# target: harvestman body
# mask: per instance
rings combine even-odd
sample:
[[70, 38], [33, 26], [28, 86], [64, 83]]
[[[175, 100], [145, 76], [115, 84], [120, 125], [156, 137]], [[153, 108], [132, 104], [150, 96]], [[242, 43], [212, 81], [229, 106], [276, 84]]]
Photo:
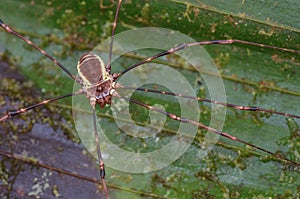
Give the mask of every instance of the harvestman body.
[[79, 78], [77, 76], [76, 81], [83, 87], [77, 92], [81, 93], [85, 93], [86, 97], [90, 99], [90, 103], [93, 110], [94, 127], [95, 141], [97, 152], [99, 164], [100, 172], [100, 176], [102, 183], [103, 189], [105, 192], [107, 198], [109, 198], [106, 185], [105, 179], [105, 171], [104, 162], [101, 153], [96, 122], [95, 105], [98, 104], [103, 108], [106, 104], [111, 105], [111, 100], [112, 94], [115, 90], [113, 88], [113, 78], [106, 69], [104, 63], [99, 56], [92, 54], [84, 54], [80, 59], [77, 66]]
[[237, 43], [267, 48], [300, 54], [300, 51], [272, 46], [239, 40], [219, 40], [198, 42], [192, 43], [182, 44], [163, 52], [159, 53], [141, 61], [130, 67], [118, 74], [111, 74], [111, 61], [114, 33], [119, 10], [120, 10], [121, 0], [119, 0], [113, 25], [108, 64], [105, 65], [101, 58], [93, 54], [85, 54], [80, 59], [77, 66], [79, 76], [77, 78], [72, 74], [58, 61], [29, 40], [12, 29], [2, 21], [0, 19], [0, 25], [5, 31], [14, 35], [20, 38], [44, 55], [66, 72], [70, 77], [82, 86], [77, 92], [46, 100], [34, 105], [14, 111], [10, 111], [0, 118], [0, 122], [6, 119], [26, 112], [32, 109], [51, 102], [78, 94], [85, 94], [90, 101], [93, 112], [93, 119], [95, 139], [99, 164], [100, 174], [101, 181], [106, 198], [110, 198], [105, 180], [105, 173], [104, 162], [102, 157], [98, 139], [98, 134], [95, 107], [98, 103], [102, 108], [107, 105], [111, 105], [111, 100], [113, 96], [119, 98], [124, 99], [130, 102], [158, 112], [167, 116], [174, 120], [181, 122], [190, 124], [217, 134], [227, 138], [247, 145], [271, 155], [276, 158], [294, 165], [299, 166], [300, 163], [283, 157], [279, 157], [274, 153], [265, 149], [240, 139], [229, 134], [204, 125], [196, 121], [181, 117], [146, 104], [141, 102], [126, 98], [118, 95], [115, 89], [135, 89], [140, 91], [156, 93], [194, 99], [222, 105], [241, 110], [266, 112], [296, 118], [300, 118], [300, 116], [256, 107], [241, 106], [214, 101], [208, 99], [191, 97], [164, 91], [160, 91], [152, 89], [140, 88], [134, 88], [122, 86], [117, 83], [118, 78], [130, 70], [158, 58], [192, 46], [200, 45], [221, 44], [228, 44]]
[[113, 76], [109, 74], [105, 67], [104, 63], [99, 56], [92, 54], [84, 54], [80, 59], [77, 66], [79, 76], [78, 79], [79, 83], [83, 86], [83, 91], [86, 95], [86, 97], [90, 99], [91, 106], [95, 106], [95, 104], [99, 104], [103, 108], [106, 104], [111, 105], [111, 94], [116, 91], [113, 88], [113, 82], [114, 84]]

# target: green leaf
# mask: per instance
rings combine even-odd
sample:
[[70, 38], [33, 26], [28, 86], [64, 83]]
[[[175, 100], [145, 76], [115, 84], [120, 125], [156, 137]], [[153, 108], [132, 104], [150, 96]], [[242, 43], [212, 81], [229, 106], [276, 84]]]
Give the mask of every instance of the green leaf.
[[[300, 183], [299, 168], [244, 145], [221, 137], [210, 153], [203, 158], [198, 157], [203, 147], [202, 139], [205, 131], [199, 130], [197, 137], [182, 157], [166, 167], [150, 173], [135, 174], [121, 172], [108, 167], [106, 177], [112, 198], [221, 198], [286, 197], [297, 198]], [[196, 1], [166, 0], [136, 1], [132, 0], [122, 3], [117, 25], [116, 33], [131, 29], [143, 27], [162, 27], [178, 31], [191, 37], [197, 41], [228, 39], [237, 39], [296, 50], [300, 50], [299, 4], [296, 0], [282, 1]], [[72, 73], [76, 74], [76, 65], [81, 55], [88, 52], [102, 41], [110, 37], [116, 6], [109, 1], [104, 1], [104, 5], [110, 7], [106, 9], [99, 9], [99, 1], [11, 1], [5, 0], [0, 9], [0, 18], [6, 23], [29, 38], [63, 63]], [[203, 46], [216, 64], [224, 82], [227, 103], [238, 105], [253, 106], [299, 115], [300, 111], [299, 101], [300, 91], [299, 83], [300, 79], [300, 54], [239, 44]], [[290, 159], [299, 162], [299, 119], [292, 120], [282, 116], [243, 111], [227, 108], [226, 120], [222, 131]], [[40, 98], [47, 98], [72, 92], [74, 82], [56, 66], [22, 41], [3, 31], [0, 35], [0, 46], [9, 58], [10, 67], [18, 70], [40, 90]], [[178, 122], [169, 121], [163, 132], [154, 137], [163, 140], [157, 143], [154, 139], [139, 140], [115, 130], [114, 121], [106, 110], [98, 112], [102, 118], [101, 125], [112, 131], [107, 136], [125, 150], [148, 150], [160, 148], [173, 137], [172, 131], [178, 127]], [[75, 127], [67, 123], [68, 128], [58, 127], [65, 124], [65, 120], [73, 122], [70, 100], [48, 105], [50, 111], [47, 130], [54, 129], [57, 134], [68, 131], [75, 133]], [[209, 97], [206, 83], [199, 73], [192, 68], [184, 65], [180, 59], [171, 56], [166, 59], [160, 59], [159, 62], [172, 67], [187, 78], [198, 96]], [[74, 150], [67, 151], [69, 140], [60, 145], [65, 153], [58, 152], [50, 154], [58, 159], [50, 163], [56, 167], [66, 166], [70, 171], [79, 172], [73, 166], [83, 161], [76, 156], [82, 147], [76, 146]], [[136, 100], [151, 104], [160, 104], [167, 107], [167, 111], [179, 114], [177, 102], [169, 97], [150, 93], [135, 93]], [[137, 62], [144, 56], [156, 53], [150, 50], [127, 55], [113, 64], [113, 72], [119, 72]], [[16, 100], [18, 106], [39, 102], [27, 93], [21, 97], [15, 92], [18, 88], [13, 88], [11, 92], [6, 94], [11, 101]], [[136, 123], [147, 122], [149, 118], [145, 109], [131, 105], [131, 111], [139, 114], [134, 116]], [[199, 103], [202, 111], [200, 121], [208, 126], [211, 114], [210, 103]], [[64, 191], [65, 187], [59, 187], [52, 185], [59, 194], [69, 197], [77, 191], [78, 187], [73, 187]], [[29, 158], [35, 155], [43, 161], [52, 157], [43, 157], [43, 153], [50, 149], [45, 146], [37, 154], [30, 152]], [[9, 132], [18, 132], [12, 129], [18, 120], [5, 120]], [[28, 114], [27, 120], [36, 120], [40, 123], [46, 122], [37, 117], [42, 113]], [[90, 173], [85, 169], [82, 174], [97, 177], [97, 172]], [[94, 163], [86, 159], [92, 171], [96, 171]], [[31, 135], [36, 131], [29, 128], [27, 134]], [[66, 165], [60, 165], [67, 158], [70, 163]], [[84, 186], [94, 186], [93, 184], [83, 181]], [[16, 196], [18, 189], [17, 182], [14, 191]], [[27, 172], [27, 176], [17, 177], [31, 179]], [[56, 112], [64, 107], [66, 111]], [[57, 175], [54, 181], [63, 177]], [[46, 135], [46, 139], [54, 139]], [[82, 197], [89, 197], [88, 193]]]

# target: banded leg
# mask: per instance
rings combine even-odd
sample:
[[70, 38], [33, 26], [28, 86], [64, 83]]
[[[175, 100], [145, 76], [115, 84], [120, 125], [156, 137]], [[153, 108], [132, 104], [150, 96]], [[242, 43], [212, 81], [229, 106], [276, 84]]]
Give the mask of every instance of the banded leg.
[[17, 32], [7, 25], [0, 19], [0, 25], [6, 32], [11, 34], [21, 39], [34, 48], [49, 59], [58, 66], [74, 80], [76, 80], [76, 77], [62, 64], [56, 59], [45, 51], [39, 47], [31, 41], [22, 35]]
[[239, 110], [251, 111], [258, 112], [270, 113], [273, 114], [285, 116], [287, 117], [298, 118], [300, 119], [300, 115], [296, 115], [278, 111], [262, 108], [255, 106], [248, 106], [238, 105], [211, 100], [206, 98], [194, 97], [181, 94], [178, 94], [170, 92], [157, 90], [153, 89], [143, 88], [138, 88], [126, 86], [119, 85], [117, 84], [116, 88], [126, 89], [135, 90], [141, 91], [167, 95], [180, 97], [190, 99], [194, 99], [194, 100], [206, 102], [216, 104], [225, 106]]
[[223, 45], [236, 43], [254, 46], [266, 48], [288, 52], [300, 54], [300, 51], [298, 50], [284, 48], [273, 46], [262, 44], [251, 42], [244, 41], [240, 40], [236, 40], [232, 39], [233, 40], [216, 40], [199, 42], [189, 43], [184, 43], [177, 46], [166, 51], [161, 52], [154, 55], [141, 61], [126, 69], [120, 73], [116, 74], [114, 74], [114, 78], [117, 79], [124, 74], [133, 69], [137, 67], [146, 63], [148, 63], [160, 57], [175, 53], [176, 52], [184, 49], [189, 47], [201, 45], [209, 45], [216, 44]]
[[108, 199], [110, 198], [109, 195], [105, 179], [105, 167], [99, 143], [99, 139], [97, 127], [97, 118], [94, 104], [92, 107], [93, 117], [93, 126], [94, 130], [95, 142], [97, 153], [99, 165], [99, 174], [104, 193], [105, 193], [106, 199]]
[[106, 69], [109, 74], [111, 71], [111, 65], [112, 51], [114, 40], [115, 33], [117, 22], [119, 12], [122, 1], [123, 0], [118, 0], [118, 3], [116, 11], [114, 20], [112, 30], [112, 35], [110, 39], [110, 46], [109, 53], [108, 62], [106, 66]]
[[85, 176], [75, 173], [71, 172], [67, 170], [55, 167], [29, 158], [30, 157], [24, 157], [20, 155], [9, 153], [5, 151], [0, 150], [0, 155], [5, 157], [14, 159], [25, 163], [31, 165], [39, 166], [39, 167], [47, 169], [53, 171], [57, 172], [57, 173], [73, 177], [83, 180], [95, 183], [99, 183], [99, 181], [97, 179]]
[[274, 153], [259, 146], [255, 145], [231, 135], [225, 132], [217, 130], [193, 120], [192, 120], [188, 118], [183, 118], [176, 115], [157, 108], [153, 106], [134, 100], [125, 97], [119, 96], [115, 91], [114, 96], [118, 98], [123, 99], [131, 103], [133, 103], [148, 109], [151, 110], [158, 112], [172, 119], [180, 122], [187, 123], [194, 125], [200, 128], [219, 135], [221, 136], [229, 139], [252, 147], [258, 150], [266, 153], [276, 158], [296, 166], [300, 166], [300, 163], [289, 159], [284, 157], [279, 156]]
[[80, 89], [79, 91], [74, 93], [68, 94], [53, 98], [46, 100], [43, 101], [33, 105], [23, 108], [21, 108], [17, 110], [8, 111], [7, 114], [6, 114], [1, 117], [0, 118], [0, 122], [12, 117], [25, 113], [32, 109], [36, 108], [49, 103], [55, 101], [69, 97], [80, 94], [82, 94], [82, 92]]

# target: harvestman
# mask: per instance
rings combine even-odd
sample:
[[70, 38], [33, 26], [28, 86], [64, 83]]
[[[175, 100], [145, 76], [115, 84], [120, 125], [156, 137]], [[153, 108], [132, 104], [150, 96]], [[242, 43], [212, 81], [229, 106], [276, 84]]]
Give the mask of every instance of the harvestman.
[[112, 50], [117, 20], [122, 0], [119, 0], [116, 11], [112, 29], [112, 34], [111, 38], [108, 63], [105, 65], [99, 56], [90, 53], [83, 55], [80, 59], [77, 66], [79, 76], [77, 77], [72, 74], [64, 65], [26, 38], [15, 31], [1, 20], [0, 21], [0, 26], [7, 32], [21, 39], [41, 53], [53, 62], [82, 87], [76, 92], [49, 99], [25, 108], [21, 108], [17, 110], [9, 111], [4, 116], [0, 117], [0, 122], [23, 113], [40, 106], [65, 98], [76, 95], [84, 94], [89, 99], [93, 114], [94, 133], [100, 172], [99, 174], [101, 182], [106, 198], [110, 198], [105, 179], [105, 169], [98, 139], [98, 132], [96, 122], [96, 115], [95, 108], [96, 104], [99, 104], [101, 108], [111, 104], [111, 98], [114, 97], [120, 98], [154, 111], [158, 112], [172, 119], [180, 122], [187, 123], [217, 134], [227, 138], [247, 145], [271, 155], [276, 158], [296, 166], [300, 166], [300, 163], [286, 158], [277, 156], [275, 153], [245, 141], [226, 133], [204, 125], [196, 121], [191, 120], [188, 118], [183, 118], [176, 115], [135, 100], [120, 96], [115, 89], [135, 89], [140, 91], [156, 93], [186, 98], [189, 98], [230, 107], [240, 110], [263, 112], [265, 112], [296, 118], [300, 118], [300, 116], [276, 111], [256, 107], [242, 106], [214, 101], [202, 98], [197, 98], [180, 94], [175, 94], [171, 92], [145, 88], [137, 88], [122, 86], [117, 83], [118, 79], [124, 74], [133, 69], [141, 65], [149, 62], [163, 56], [182, 50], [189, 47], [198, 45], [227, 44], [237, 43], [255, 46], [288, 52], [300, 54], [300, 51], [250, 42], [239, 40], [220, 40], [206, 41], [191, 43], [184, 43], [168, 50], [154, 55], [137, 63], [120, 73], [115, 74], [111, 74], [111, 64]]

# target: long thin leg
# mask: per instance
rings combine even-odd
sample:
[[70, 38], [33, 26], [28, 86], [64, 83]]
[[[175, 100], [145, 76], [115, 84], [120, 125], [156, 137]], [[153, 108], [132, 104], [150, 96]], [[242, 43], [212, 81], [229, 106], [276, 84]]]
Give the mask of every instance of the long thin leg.
[[77, 78], [62, 64], [56, 59], [42, 49], [25, 37], [21, 35], [14, 30], [10, 27], [7, 25], [0, 19], [0, 26], [7, 32], [14, 35], [19, 38], [21, 39], [31, 46], [37, 50], [42, 54], [45, 56], [58, 66], [65, 72], [74, 80]]
[[0, 122], [7, 119], [24, 113], [30, 110], [41, 106], [49, 103], [55, 101], [66, 98], [72, 96], [80, 94], [82, 94], [81, 90], [78, 90], [80, 91], [74, 93], [68, 94], [53, 98], [46, 100], [43, 101], [33, 105], [23, 108], [17, 109], [19, 110], [8, 111], [7, 114], [6, 114], [1, 117], [0, 118]]
[[[100, 173], [101, 183], [106, 196], [106, 199], [109, 199], [109, 196], [107, 187], [105, 179], [105, 173], [104, 162], [101, 154], [101, 150], [100, 148], [98, 134], [96, 118], [95, 106], [92, 106], [93, 114], [93, 123], [94, 127], [95, 141], [97, 149], [97, 153], [99, 162]], [[74, 93], [68, 94], [61, 96], [42, 101], [42, 102], [29, 106], [30, 107], [21, 108], [17, 110], [12, 111], [8, 111], [4, 116], [0, 117], [0, 122], [4, 120], [18, 115], [26, 112], [30, 110], [49, 103], [55, 101], [72, 96], [81, 94], [85, 93], [81, 89], [80, 90]]]
[[93, 123], [94, 131], [95, 141], [97, 153], [99, 164], [99, 173], [104, 193], [105, 193], [106, 199], [108, 199], [110, 198], [109, 195], [105, 179], [105, 167], [99, 143], [99, 139], [97, 127], [97, 118], [96, 114], [95, 107], [96, 106], [92, 105], [93, 119]]
[[274, 153], [261, 147], [255, 145], [240, 139], [236, 137], [222, 131], [217, 130], [205, 125], [193, 120], [191, 120], [187, 118], [183, 118], [176, 115], [154, 107], [141, 102], [124, 97], [120, 96], [115, 92], [114, 95], [116, 97], [126, 100], [130, 102], [146, 108], [150, 110], [153, 110], [167, 116], [168, 117], [172, 119], [180, 122], [187, 123], [194, 125], [198, 127], [227, 138], [234, 141], [239, 142], [252, 147], [258, 150], [262, 151], [275, 157], [279, 159], [294, 165], [296, 166], [300, 166], [300, 163], [283, 157], [278, 156]]
[[57, 168], [47, 164], [34, 160], [28, 157], [25, 157], [18, 155], [10, 153], [0, 150], [0, 155], [6, 157], [11, 158], [16, 160], [21, 161], [25, 163], [37, 166], [53, 171], [57, 172], [57, 173], [66, 175], [74, 177], [79, 179], [84, 180], [95, 183], [99, 183], [99, 181], [95, 178], [93, 178], [85, 176], [75, 173], [73, 173], [67, 170], [59, 168]]
[[118, 3], [116, 11], [114, 20], [112, 30], [112, 34], [110, 42], [109, 56], [107, 65], [106, 66], [106, 70], [109, 74], [111, 71], [111, 65], [112, 51], [114, 39], [116, 26], [117, 25], [117, 21], [120, 8], [122, 1], [123, 0], [119, 0]]
[[171, 92], [157, 90], [153, 89], [143, 88], [138, 88], [126, 86], [118, 85], [117, 83], [116, 88], [135, 90], [137, 90], [147, 92], [162, 94], [180, 97], [197, 100], [198, 101], [202, 101], [210, 103], [217, 104], [229, 107], [240, 110], [250, 111], [261, 112], [269, 113], [279, 115], [296, 118], [300, 118], [300, 115], [296, 115], [282, 112], [268, 109], [261, 108], [256, 106], [246, 106], [238, 105], [211, 100], [206, 98], [194, 97], [180, 94], [176, 94]]
[[124, 74], [133, 69], [145, 63], [151, 62], [151, 61], [163, 56], [167, 55], [172, 54], [175, 52], [182, 50], [188, 47], [200, 45], [204, 45], [221, 44], [219, 45], [238, 43], [248, 45], [255, 46], [272, 49], [277, 50], [294, 53], [300, 54], [300, 50], [296, 50], [284, 48], [273, 46], [262, 44], [251, 42], [244, 41], [240, 40], [211, 40], [213, 41], [208, 41], [189, 43], [184, 43], [177, 46], [166, 51], [161, 52], [141, 61], [126, 69], [120, 73], [116, 74], [114, 74], [114, 79], [117, 79]]

